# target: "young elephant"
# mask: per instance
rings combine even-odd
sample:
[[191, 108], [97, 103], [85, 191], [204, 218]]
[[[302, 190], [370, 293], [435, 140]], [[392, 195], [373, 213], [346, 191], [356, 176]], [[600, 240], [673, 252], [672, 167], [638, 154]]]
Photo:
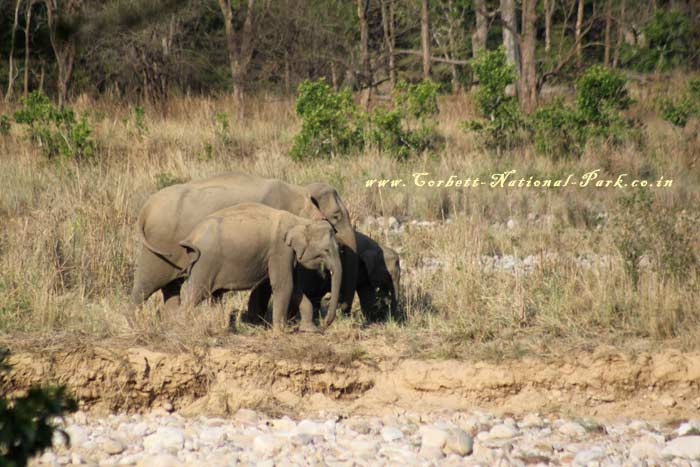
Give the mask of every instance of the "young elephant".
[[335, 310], [339, 300], [342, 271], [339, 250], [333, 227], [325, 220], [311, 220], [255, 203], [246, 203], [218, 211], [206, 217], [180, 244], [187, 251], [188, 263], [185, 273], [186, 278], [181, 290], [182, 306], [194, 306], [215, 292], [223, 290], [245, 290], [253, 288], [269, 277], [273, 296], [273, 328], [278, 331], [283, 329], [290, 304], [300, 308], [302, 317], [301, 330], [316, 330], [313, 320], [313, 307], [295, 282], [294, 273], [296, 263], [308, 269], [331, 273], [331, 302], [328, 310]]
[[[361, 309], [366, 320], [370, 322], [380, 321], [387, 318], [389, 314], [395, 319], [400, 319], [398, 307], [398, 295], [400, 287], [400, 258], [396, 251], [380, 244], [366, 235], [356, 231], [355, 235], [358, 249], [359, 262], [357, 286], [356, 291], [360, 300]], [[331, 285], [328, 280], [320, 277], [316, 271], [298, 267], [299, 284], [304, 294], [310, 301], [315, 311], [320, 309], [323, 297], [330, 291]], [[248, 309], [245, 319], [256, 322], [265, 317], [271, 292], [270, 282], [264, 281], [251, 291], [248, 304]], [[289, 312], [290, 316], [296, 314], [297, 310], [292, 306]]]

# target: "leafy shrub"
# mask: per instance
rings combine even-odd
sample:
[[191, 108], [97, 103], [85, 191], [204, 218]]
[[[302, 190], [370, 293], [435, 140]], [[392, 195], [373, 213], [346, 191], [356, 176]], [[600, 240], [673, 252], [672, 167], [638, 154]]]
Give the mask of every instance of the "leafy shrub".
[[576, 83], [576, 107], [566, 106], [561, 98], [539, 108], [528, 120], [536, 151], [554, 157], [564, 154], [581, 155], [587, 142], [592, 138], [602, 138], [614, 143], [622, 140], [627, 134], [630, 128], [630, 124], [621, 117], [620, 111], [627, 108], [631, 102], [626, 86], [626, 79], [619, 74], [600, 66], [592, 66], [586, 70]]
[[424, 80], [413, 85], [402, 80], [398, 82], [394, 91], [394, 99], [395, 103], [403, 112], [405, 116], [414, 118], [422, 122], [426, 122], [430, 118], [436, 116], [439, 112], [437, 100], [437, 95], [440, 85], [430, 80]]
[[690, 39], [690, 23], [688, 17], [680, 11], [671, 9], [658, 9], [650, 21], [641, 29], [647, 44], [625, 47], [623, 55], [623, 61], [640, 71], [651, 71], [655, 70], [664, 71], [683, 64], [691, 54]]
[[39, 91], [34, 91], [22, 100], [22, 108], [14, 113], [14, 118], [17, 123], [27, 125], [29, 130], [29, 136], [41, 149], [48, 158], [60, 157], [78, 159], [91, 159], [95, 153], [95, 144], [91, 136], [92, 131], [85, 114], [77, 121], [73, 111], [67, 107], [59, 108], [53, 105], [45, 95]]
[[540, 153], [557, 159], [563, 155], [572, 155], [579, 157], [582, 153], [585, 146], [586, 138], [585, 123], [578, 112], [573, 108], [564, 104], [563, 99], [557, 99], [535, 110], [530, 121], [535, 149]]
[[11, 121], [9, 116], [2, 114], [4, 115], [0, 115], [0, 135], [5, 135], [9, 134], [11, 127]]
[[675, 100], [665, 100], [662, 104], [662, 118], [679, 127], [685, 127], [690, 118], [700, 116], [700, 79], [689, 80], [687, 89], [681, 97]]
[[362, 146], [362, 134], [356, 122], [358, 112], [349, 89], [334, 92], [324, 80], [314, 81], [305, 80], [299, 85], [296, 103], [296, 114], [303, 119], [301, 131], [295, 136], [293, 146], [290, 153], [294, 159], [301, 160], [306, 158], [327, 157], [336, 154], [345, 153]]
[[479, 82], [479, 86], [475, 94], [478, 111], [485, 120], [463, 122], [463, 126], [466, 130], [478, 132], [484, 136], [486, 145], [497, 148], [512, 146], [517, 140], [517, 131], [522, 127], [523, 121], [520, 114], [516, 97], [506, 95], [507, 86], [513, 84], [516, 78], [514, 67], [508, 63], [505, 53], [502, 47], [496, 50], [490, 51], [482, 50], [472, 61], [472, 67]]
[[314, 82], [304, 81], [300, 86], [296, 106], [296, 112], [303, 120], [301, 131], [295, 136], [293, 146], [290, 153], [293, 158], [299, 160], [307, 158], [322, 157], [356, 152], [366, 147], [372, 147], [404, 158], [415, 152], [420, 152], [434, 147], [438, 139], [435, 130], [436, 123], [433, 118], [438, 112], [437, 99], [438, 85], [430, 81], [424, 81], [414, 84], [403, 82], [398, 83], [393, 98], [394, 107], [390, 108], [377, 107], [368, 112], [360, 112], [354, 104], [350, 90], [334, 91], [322, 80]]
[[628, 108], [632, 101], [626, 88], [626, 80], [623, 76], [600, 65], [595, 65], [586, 70], [576, 83], [576, 100], [577, 108], [584, 120], [590, 124], [597, 125], [608, 125], [614, 119], [618, 118], [618, 111]]
[[[34, 386], [27, 391], [26, 395], [12, 399], [4, 396], [0, 397], [0, 466], [16, 467], [25, 466], [30, 458], [48, 448], [52, 445], [54, 431], [61, 433], [68, 440], [68, 435], [54, 425], [54, 418], [63, 416], [67, 412], [74, 412], [77, 408], [77, 403], [67, 395], [64, 387], [42, 387]], [[5, 351], [0, 350], [0, 383], [4, 382], [4, 374], [10, 369], [5, 361], [7, 355]]]
[[389, 152], [401, 158], [406, 158], [412, 153], [419, 153], [437, 146], [438, 137], [435, 129], [436, 123], [433, 117], [438, 113], [437, 95], [440, 85], [429, 80], [424, 80], [415, 84], [399, 81], [394, 91], [394, 109], [387, 109], [378, 107], [363, 115], [366, 127], [365, 144], [372, 146], [382, 151]]

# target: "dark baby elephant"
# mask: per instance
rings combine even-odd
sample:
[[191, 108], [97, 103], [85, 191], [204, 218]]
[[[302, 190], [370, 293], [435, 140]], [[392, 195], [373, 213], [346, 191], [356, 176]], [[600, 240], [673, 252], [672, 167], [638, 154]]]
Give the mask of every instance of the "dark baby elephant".
[[[400, 319], [398, 304], [398, 296], [400, 288], [400, 259], [398, 253], [389, 247], [383, 246], [369, 237], [359, 232], [355, 232], [358, 249], [359, 262], [357, 286], [356, 290], [364, 317], [369, 322], [385, 321], [390, 314], [394, 319]], [[323, 298], [330, 290], [330, 284], [327, 279], [321, 278], [317, 272], [303, 267], [298, 266], [296, 272], [300, 286], [313, 305], [315, 313], [321, 308], [321, 302]], [[266, 316], [271, 290], [269, 281], [262, 281], [250, 294], [247, 312], [243, 320], [250, 322], [258, 322]], [[290, 315], [296, 314], [297, 310], [293, 308], [288, 311]]]
[[[179, 305], [181, 281], [180, 273], [187, 263], [187, 255], [179, 244], [205, 217], [221, 209], [248, 202], [259, 203], [308, 219], [327, 220], [335, 229], [338, 243], [344, 247], [341, 259], [343, 271], [340, 298], [341, 310], [350, 310], [356, 288], [358, 263], [356, 241], [348, 211], [335, 189], [325, 183], [314, 183], [304, 186], [296, 186], [279, 180], [263, 178], [241, 173], [231, 173], [202, 180], [167, 187], [149, 197], [142, 209], [138, 219], [139, 229], [142, 235], [143, 245], [137, 264], [132, 293], [132, 303], [140, 305], [154, 293], [161, 290], [167, 308]], [[334, 320], [334, 309], [327, 317], [328, 325]]]

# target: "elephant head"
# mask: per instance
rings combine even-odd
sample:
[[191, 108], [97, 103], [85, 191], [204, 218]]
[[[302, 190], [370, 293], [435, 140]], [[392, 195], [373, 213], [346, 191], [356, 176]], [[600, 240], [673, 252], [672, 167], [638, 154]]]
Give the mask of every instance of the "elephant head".
[[330, 325], [335, 317], [335, 313], [340, 297], [342, 279], [344, 275], [334, 229], [327, 221], [317, 221], [307, 225], [298, 225], [289, 230], [285, 236], [285, 243], [293, 249], [297, 262], [307, 269], [320, 270], [324, 275], [327, 270], [331, 275], [331, 298], [324, 326]]
[[[341, 286], [340, 301], [342, 311], [346, 313], [350, 312], [356, 288], [357, 281], [359, 260], [357, 254], [357, 242], [348, 211], [337, 192], [334, 188], [324, 183], [313, 183], [306, 186], [310, 196], [312, 204], [319, 210], [323, 217], [335, 228], [337, 240], [344, 248], [341, 260], [342, 261], [343, 279]], [[325, 325], [330, 325], [335, 318], [335, 307], [329, 307]]]

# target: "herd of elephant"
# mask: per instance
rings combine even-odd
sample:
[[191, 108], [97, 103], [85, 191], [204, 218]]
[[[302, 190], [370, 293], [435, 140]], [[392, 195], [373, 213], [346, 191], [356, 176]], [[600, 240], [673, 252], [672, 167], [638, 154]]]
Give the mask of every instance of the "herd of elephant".
[[[272, 326], [275, 331], [282, 331], [290, 317], [300, 315], [299, 327], [301, 331], [317, 331], [316, 315], [325, 329], [335, 320], [337, 306], [344, 313], [350, 313], [355, 293], [357, 293], [365, 320], [376, 321], [392, 316], [397, 319], [400, 278], [400, 261], [397, 252], [354, 230], [347, 208], [334, 188], [324, 182], [298, 186], [279, 180], [263, 178], [242, 173], [231, 173], [197, 181], [169, 186], [150, 196], [141, 210], [138, 220], [143, 246], [137, 263], [132, 294], [133, 303], [139, 306], [158, 290], [162, 292], [166, 310], [195, 306], [207, 298], [216, 297], [227, 291], [251, 290], [244, 320], [260, 323], [267, 319], [268, 304], [272, 296]], [[325, 319], [321, 318], [321, 303], [330, 291]]]

